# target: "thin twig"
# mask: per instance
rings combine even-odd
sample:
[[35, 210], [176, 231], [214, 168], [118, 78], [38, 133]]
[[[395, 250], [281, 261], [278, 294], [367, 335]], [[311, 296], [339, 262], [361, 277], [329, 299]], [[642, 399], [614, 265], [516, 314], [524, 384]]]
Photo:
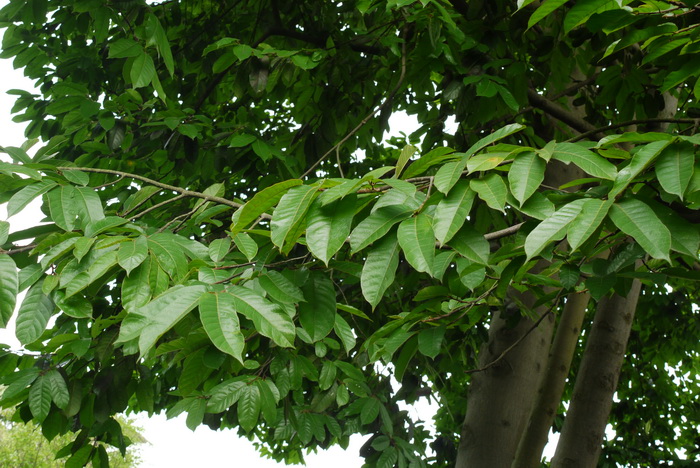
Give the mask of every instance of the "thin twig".
[[155, 210], [175, 201], [185, 198], [185, 195], [181, 194], [176, 196], [158, 203], [134, 215], [129, 217], [129, 219], [134, 220], [139, 218], [150, 212]]
[[116, 180], [94, 187], [94, 190], [98, 190], [115, 184], [119, 182], [125, 178], [123, 175], [120, 175]]
[[498, 286], [498, 283], [496, 282], [485, 292], [475, 299], [462, 306], [457, 307], [449, 312], [438, 316], [431, 317], [421, 320], [423, 322], [432, 322], [440, 320], [449, 317], [457, 312], [467, 309], [464, 313], [468, 313], [470, 310], [484, 299], [490, 295], [493, 290]]
[[31, 250], [36, 247], [36, 244], [30, 244], [28, 245], [7, 250], [0, 249], [0, 254], [12, 255], [18, 253], [19, 253]]
[[466, 374], [469, 374], [484, 371], [492, 367], [502, 360], [508, 353], [516, 347], [536, 329], [537, 329], [543, 320], [551, 314], [558, 303], [564, 291], [560, 291], [547, 311], [540, 316], [535, 322], [521, 337], [508, 347], [489, 363], [484, 366], [483, 367], [465, 371]]
[[487, 241], [493, 240], [508, 236], [516, 233], [525, 223], [520, 223], [515, 225], [514, 225], [504, 229], [485, 234], [484, 237]]
[[400, 88], [404, 80], [406, 73], [406, 41], [404, 40], [402, 47], [401, 70], [398, 82], [381, 105], [380, 105], [369, 113], [361, 122], [336, 144], [327, 151], [306, 171], [302, 174], [300, 178], [304, 178], [313, 172], [316, 168], [322, 162], [334, 151], [338, 149], [358, 131], [365, 125], [380, 111], [391, 101]]

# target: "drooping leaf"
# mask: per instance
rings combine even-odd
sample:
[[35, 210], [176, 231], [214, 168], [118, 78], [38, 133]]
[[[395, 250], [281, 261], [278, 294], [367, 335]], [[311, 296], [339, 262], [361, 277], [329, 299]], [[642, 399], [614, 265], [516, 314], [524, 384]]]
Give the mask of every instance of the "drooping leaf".
[[567, 237], [571, 250], [574, 251], [588, 239], [599, 227], [606, 217], [612, 202], [611, 200], [606, 201], [598, 199], [586, 199], [582, 204], [581, 211], [570, 224], [567, 230]]
[[417, 271], [426, 272], [433, 275], [433, 266], [435, 254], [435, 244], [434, 240], [435, 236], [430, 220], [426, 214], [421, 213], [417, 216], [405, 220], [399, 225], [397, 233], [398, 240], [401, 247], [407, 260]]
[[351, 231], [352, 220], [355, 213], [356, 197], [352, 196], [348, 196], [324, 206], [319, 199], [315, 200], [309, 210], [306, 237], [308, 247], [312, 254], [328, 265], [330, 258], [342, 247]]
[[396, 177], [399, 178], [404, 168], [407, 163], [417, 150], [415, 146], [409, 144], [403, 147], [401, 151], [396, 165]]
[[14, 311], [17, 295], [19, 291], [19, 279], [16, 265], [12, 258], [8, 255], [0, 255], [0, 328], [6, 327]]
[[470, 182], [471, 189], [475, 191], [483, 201], [484, 201], [492, 208], [500, 211], [504, 211], [504, 207], [506, 202], [507, 188], [502, 178], [496, 174], [491, 173], [480, 179], [472, 179]]
[[279, 302], [287, 304], [295, 304], [305, 301], [302, 291], [292, 282], [279, 272], [271, 270], [258, 278], [260, 284], [265, 290], [269, 296]]
[[659, 219], [652, 209], [642, 201], [634, 198], [627, 198], [612, 205], [610, 209], [610, 218], [621, 231], [629, 235], [652, 257], [669, 261], [669, 253], [671, 246], [671, 234], [668, 229]]
[[484, 265], [488, 264], [490, 252], [490, 247], [488, 242], [483, 235], [476, 231], [470, 223], [466, 223], [460, 230], [447, 244], [456, 250], [462, 256], [476, 263]]
[[37, 197], [59, 185], [56, 182], [48, 180], [41, 180], [41, 181], [31, 184], [23, 188], [12, 196], [9, 201], [7, 208], [8, 216], [13, 216], [22, 210], [32, 201]]
[[336, 316], [336, 293], [332, 281], [323, 275], [317, 274], [313, 274], [302, 288], [306, 301], [299, 304], [299, 320], [303, 328], [307, 333], [314, 343], [326, 337], [334, 327]]
[[292, 347], [296, 335], [296, 331], [292, 319], [277, 305], [271, 303], [256, 293], [246, 288], [235, 286], [228, 287], [228, 293], [233, 296], [237, 311], [253, 321], [257, 331], [264, 336], [266, 336], [280, 346], [287, 347]]
[[274, 211], [271, 223], [271, 239], [274, 244], [281, 249], [285, 248], [285, 244], [296, 241], [296, 237], [293, 235], [296, 231], [298, 226], [303, 222], [306, 214], [314, 199], [318, 194], [318, 187], [315, 185], [304, 185], [291, 188], [288, 192], [283, 195]]
[[199, 299], [199, 303], [200, 319], [208, 336], [218, 349], [235, 357], [239, 362], [243, 363], [243, 358], [242, 354], [245, 346], [245, 340], [240, 328], [239, 319], [235, 307], [234, 297], [227, 293], [211, 293], [204, 293]]
[[247, 227], [260, 216], [278, 203], [284, 194], [293, 187], [302, 185], [302, 181], [298, 179], [293, 179], [278, 183], [264, 189], [257, 193], [244, 205], [234, 213], [233, 223], [231, 227], [231, 234], [234, 235]]
[[238, 233], [232, 238], [236, 246], [246, 257], [250, 262], [254, 259], [258, 252], [258, 245], [252, 237], [246, 233]]
[[364, 298], [371, 304], [373, 308], [380, 302], [386, 290], [394, 281], [399, 259], [399, 248], [398, 239], [392, 235], [388, 235], [378, 243], [368, 254], [363, 266], [361, 278], [361, 287]]
[[129, 274], [136, 268], [141, 265], [148, 255], [148, 242], [146, 236], [140, 236], [135, 239], [120, 244], [117, 257], [119, 265]]
[[20, 343], [24, 344], [28, 344], [33, 342], [40, 337], [53, 313], [54, 309], [54, 305], [50, 298], [44, 294], [40, 284], [35, 284], [28, 291], [19, 309], [17, 317], [15, 334]]
[[76, 190], [73, 186], [67, 185], [57, 187], [48, 192], [47, 196], [49, 203], [49, 207], [52, 219], [59, 227], [66, 231], [72, 231], [75, 227], [76, 220], [78, 213], [75, 197]]
[[569, 225], [581, 211], [585, 200], [581, 199], [569, 203], [558, 210], [551, 216], [543, 221], [534, 229], [528, 234], [524, 246], [528, 259], [533, 257], [540, 253], [544, 248], [552, 242], [563, 239]]
[[468, 159], [464, 156], [460, 160], [448, 162], [439, 169], [434, 177], [434, 184], [436, 189], [447, 195], [460, 178], [465, 169]]
[[579, 145], [572, 143], [557, 143], [553, 150], [552, 157], [566, 164], [573, 163], [584, 171], [592, 176], [610, 180], [615, 180], [618, 174], [615, 166], [605, 159], [593, 152]]
[[531, 28], [543, 19], [548, 16], [553, 12], [566, 3], [566, 0], [545, 0], [530, 17], [528, 21], [528, 28]]
[[434, 328], [423, 329], [418, 335], [418, 348], [421, 353], [429, 358], [434, 359], [440, 352], [445, 331], [445, 327], [432, 327]]
[[503, 127], [482, 138], [472, 145], [465, 153], [467, 157], [475, 154], [482, 149], [504, 138], [520, 131], [526, 128], [523, 124], [510, 124]]
[[688, 186], [693, 175], [695, 159], [695, 155], [694, 146], [687, 142], [679, 141], [668, 146], [663, 149], [656, 162], [655, 167], [656, 175], [662, 187], [669, 193], [674, 194], [683, 199], [683, 195]]
[[524, 152], [517, 155], [508, 173], [508, 178], [511, 194], [522, 204], [537, 190], [544, 179], [544, 173], [546, 165], [544, 160], [538, 156], [535, 152]]
[[446, 197], [438, 203], [435, 213], [433, 224], [436, 239], [442, 244], [448, 242], [461, 227], [465, 222], [470, 211], [475, 197], [475, 193], [470, 187], [469, 181], [464, 180], [458, 182]]
[[209, 251], [209, 256], [214, 262], [218, 262], [222, 260], [229, 251], [231, 247], [231, 239], [228, 237], [213, 240], [209, 246], [208, 253]]
[[350, 236], [350, 244], [352, 249], [352, 253], [356, 253], [375, 241], [386, 235], [393, 226], [407, 218], [413, 213], [413, 209], [405, 205], [391, 205], [379, 208], [358, 224], [352, 232]]
[[613, 187], [608, 195], [609, 198], [617, 197], [631, 183], [634, 178], [651, 165], [651, 164], [661, 152], [665, 148], [672, 142], [669, 140], [662, 140], [653, 142], [643, 146], [635, 153], [627, 166], [620, 170], [614, 181]]

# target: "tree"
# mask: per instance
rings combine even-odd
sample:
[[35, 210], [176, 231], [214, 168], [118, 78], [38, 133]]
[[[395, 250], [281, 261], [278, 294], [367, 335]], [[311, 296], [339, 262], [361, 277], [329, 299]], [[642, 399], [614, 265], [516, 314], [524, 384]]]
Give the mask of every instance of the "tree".
[[[64, 451], [75, 466], [98, 460], [94, 442], [125, 446], [113, 414], [129, 411], [187, 413], [187, 426], [234, 427], [257, 443], [263, 455], [292, 463], [301, 461], [305, 450], [347, 444], [350, 434], [372, 434], [362, 453], [369, 466], [539, 467], [550, 428], [561, 433], [552, 466], [681, 466], [698, 462], [698, 280], [700, 177], [696, 162], [700, 63], [697, 59], [700, 8], [695, 1], [431, 0], [312, 2], [245, 1], [14, 0], [0, 12], [5, 31], [2, 54], [38, 83], [39, 95], [16, 90], [15, 120], [28, 122], [24, 147], [3, 149], [15, 162], [0, 165], [0, 198], [12, 216], [41, 196], [47, 223], [9, 235], [9, 223], [0, 221], [0, 315], [3, 325], [11, 318], [18, 291], [28, 290], [17, 314], [17, 335], [29, 354], [3, 353], [0, 366], [5, 391], [0, 402], [51, 433], [78, 432], [74, 443]], [[439, 403], [435, 436], [399, 406], [429, 395]], [[399, 110], [417, 118], [420, 129], [381, 144], [390, 116]]]
[[[64, 466], [64, 462], [55, 459], [55, 455], [65, 446], [73, 443], [73, 437], [69, 434], [58, 436], [54, 434], [42, 434], [40, 427], [32, 423], [19, 423], [12, 420], [10, 410], [5, 409], [0, 412], [0, 465], [4, 466], [22, 468], [56, 468]], [[126, 468], [139, 466], [139, 453], [129, 449], [123, 457], [117, 450], [110, 449], [107, 453], [110, 466]], [[140, 434], [140, 429], [130, 421], [123, 418], [118, 419], [132, 443], [141, 443], [146, 442]]]

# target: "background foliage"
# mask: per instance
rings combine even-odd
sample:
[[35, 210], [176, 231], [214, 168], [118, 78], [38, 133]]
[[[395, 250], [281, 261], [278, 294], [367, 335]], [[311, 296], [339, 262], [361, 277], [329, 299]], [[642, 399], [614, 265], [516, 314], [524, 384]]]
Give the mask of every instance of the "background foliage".
[[[78, 433], [74, 443], [59, 452], [73, 466], [105, 463], [96, 440], [122, 448], [128, 443], [113, 415], [126, 411], [188, 413], [187, 426], [234, 427], [258, 443], [263, 454], [285, 462], [301, 462], [305, 448], [346, 444], [351, 433], [373, 434], [362, 453], [370, 466], [451, 466], [455, 461], [469, 384], [492, 311], [500, 310], [512, 323], [536, 317], [537, 306], [558, 317], [565, 294], [589, 292], [595, 302], [614, 292], [625, 296], [635, 278], [644, 284], [610, 422], [616, 436], [604, 446], [603, 461], [643, 467], [698, 456], [698, 313], [692, 308], [696, 296], [700, 178], [696, 160], [700, 89], [698, 8], [696, 1], [465, 1], [421, 0], [310, 2], [244, 1], [29, 0], [12, 2], [0, 12], [3, 54], [38, 84], [39, 94], [16, 90], [15, 121], [28, 121], [26, 145], [2, 148], [14, 162], [0, 164], [0, 198], [12, 217], [40, 196], [46, 223], [19, 233], [0, 220], [0, 325], [12, 317], [17, 292], [28, 291], [17, 313], [17, 336], [29, 353], [1, 352], [0, 375], [6, 388], [0, 403], [41, 424], [44, 434]], [[434, 436], [398, 406], [428, 395], [440, 402]], [[390, 115], [398, 110], [416, 117], [420, 129], [380, 145]], [[575, 373], [590, 330], [588, 320], [572, 366]], [[534, 295], [534, 302], [520, 301], [513, 289]], [[454, 135], [444, 130], [451, 120], [458, 125]]]

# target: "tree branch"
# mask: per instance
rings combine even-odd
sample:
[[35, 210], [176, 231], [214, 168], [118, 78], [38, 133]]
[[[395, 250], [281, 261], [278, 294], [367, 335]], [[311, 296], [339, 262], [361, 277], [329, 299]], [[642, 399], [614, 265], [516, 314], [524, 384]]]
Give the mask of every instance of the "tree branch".
[[[528, 100], [534, 107], [539, 109], [568, 125], [572, 129], [582, 133], [594, 134], [598, 133], [598, 129], [588, 122], [570, 112], [554, 102], [549, 100], [532, 89], [528, 89]], [[601, 134], [600, 138], [604, 137]]]
[[631, 120], [617, 124], [613, 124], [602, 127], [592, 129], [568, 140], [568, 142], [575, 142], [601, 132], [638, 124], [666, 123], [689, 124], [695, 124], [696, 126], [700, 125], [700, 119], [695, 118], [651, 118], [649, 119], [639, 119]]

